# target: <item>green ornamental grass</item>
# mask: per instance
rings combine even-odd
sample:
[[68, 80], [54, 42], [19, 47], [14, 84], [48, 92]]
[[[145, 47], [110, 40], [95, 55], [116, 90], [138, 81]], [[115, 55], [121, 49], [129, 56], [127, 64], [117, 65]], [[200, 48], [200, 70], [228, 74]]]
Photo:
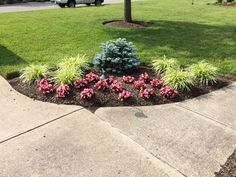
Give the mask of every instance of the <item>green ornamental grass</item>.
[[164, 57], [160, 59], [160, 58], [153, 60], [152, 64], [154, 71], [158, 74], [164, 73], [164, 72], [170, 68], [175, 68], [179, 65], [178, 64], [177, 60], [172, 58], [168, 59], [167, 59], [165, 55]]
[[216, 79], [217, 71], [218, 69], [212, 65], [204, 61], [202, 61], [196, 64], [194, 64], [190, 67], [192, 74], [193, 72], [194, 79], [198, 81], [203, 84], [208, 85], [210, 82], [211, 84], [216, 83]]
[[163, 79], [166, 85], [168, 85], [179, 91], [183, 91], [185, 90], [189, 91], [191, 87], [193, 84], [193, 79], [192, 74], [179, 68], [177, 69], [173, 69], [171, 68], [166, 71], [164, 76]]
[[20, 77], [24, 83], [32, 84], [33, 83], [39, 80], [48, 75], [48, 69], [46, 65], [31, 65], [27, 67], [22, 70], [22, 73]]

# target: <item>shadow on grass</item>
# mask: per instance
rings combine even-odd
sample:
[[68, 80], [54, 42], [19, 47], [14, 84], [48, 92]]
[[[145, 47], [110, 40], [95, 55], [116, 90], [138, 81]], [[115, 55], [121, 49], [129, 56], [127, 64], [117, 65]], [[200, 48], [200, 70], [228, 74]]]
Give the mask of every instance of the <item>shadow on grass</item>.
[[16, 69], [14, 69], [6, 73], [5, 72], [4, 70], [2, 71], [3, 68], [12, 68], [12, 66], [22, 65], [23, 64], [27, 64], [27, 62], [17, 55], [11, 51], [9, 50], [5, 47], [1, 45], [0, 46], [0, 74], [7, 78], [8, 79], [15, 77], [19, 75], [19, 71]]
[[141, 29], [122, 29], [118, 30], [111, 27], [106, 28], [105, 30], [107, 33], [115, 38], [124, 37], [131, 41], [135, 43], [141, 51], [145, 51], [145, 54], [149, 52], [153, 54], [154, 53], [161, 55], [165, 54], [172, 57], [181, 58], [181, 57], [186, 58], [192, 59], [197, 58], [213, 58], [217, 59], [234, 58], [235, 60], [236, 52], [235, 48], [236, 46], [236, 41], [235, 26], [214, 26], [203, 24], [194, 23], [177, 21], [152, 21], [154, 26], [150, 27]]

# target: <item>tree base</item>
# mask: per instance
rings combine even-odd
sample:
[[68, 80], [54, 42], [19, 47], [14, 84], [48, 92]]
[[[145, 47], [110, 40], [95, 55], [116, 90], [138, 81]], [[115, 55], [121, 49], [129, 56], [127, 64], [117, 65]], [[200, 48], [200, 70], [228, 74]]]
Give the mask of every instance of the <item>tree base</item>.
[[137, 21], [127, 22], [123, 20], [114, 20], [112, 21], [107, 21], [102, 23], [105, 25], [114, 27], [123, 28], [142, 28], [149, 27], [154, 23], [142, 21]]

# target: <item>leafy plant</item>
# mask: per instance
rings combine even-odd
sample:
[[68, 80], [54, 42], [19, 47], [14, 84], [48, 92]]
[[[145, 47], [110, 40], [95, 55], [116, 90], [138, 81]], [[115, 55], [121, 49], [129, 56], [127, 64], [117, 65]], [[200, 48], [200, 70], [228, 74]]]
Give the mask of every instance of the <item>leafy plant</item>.
[[166, 86], [160, 89], [160, 94], [165, 97], [168, 98], [172, 99], [176, 97], [178, 93], [176, 90], [169, 86]]
[[154, 90], [151, 88], [149, 89], [141, 89], [140, 92], [139, 91], [141, 97], [147, 99], [148, 99], [154, 94]]
[[103, 91], [107, 89], [108, 88], [108, 84], [106, 80], [101, 80], [97, 82], [94, 86], [97, 90], [103, 90]]
[[31, 65], [27, 67], [22, 70], [22, 73], [20, 77], [24, 83], [26, 83], [30, 84], [35, 82], [47, 76], [48, 74], [48, 70], [47, 66], [43, 65]]
[[139, 80], [143, 80], [145, 82], [149, 81], [150, 77], [148, 73], [147, 72], [140, 74], [139, 79]]
[[129, 42], [125, 39], [120, 38], [118, 39], [113, 41], [109, 41], [105, 43], [103, 43], [101, 47], [102, 49], [102, 53], [96, 55], [93, 62], [94, 65], [99, 68], [105, 73], [121, 73], [128, 70], [132, 68], [135, 68], [140, 65], [140, 59], [135, 55], [136, 49], [133, 44], [132, 42]]
[[94, 89], [89, 88], [85, 88], [80, 94], [81, 99], [91, 99], [94, 94], [95, 94], [93, 90]]
[[60, 85], [56, 90], [56, 97], [61, 98], [65, 98], [65, 96], [69, 94], [70, 90], [70, 87], [67, 85]]
[[152, 86], [153, 87], [161, 88], [164, 84], [164, 82], [162, 80], [158, 79], [153, 79], [150, 83]]
[[202, 61], [196, 64], [194, 64], [190, 67], [193, 74], [194, 78], [200, 82], [201, 83], [207, 85], [210, 83], [216, 83], [216, 79], [217, 71], [218, 69], [212, 65], [204, 61]]
[[172, 87], [177, 90], [183, 91], [184, 90], [190, 90], [190, 88], [193, 84], [193, 78], [191, 74], [190, 73], [179, 68], [177, 69], [169, 69], [166, 71], [164, 76], [163, 79], [166, 85], [170, 85]]
[[145, 81], [143, 80], [137, 80], [139, 81], [135, 81], [134, 84], [134, 88], [139, 89], [143, 89], [145, 86]]
[[99, 76], [91, 72], [90, 73], [86, 75], [86, 80], [89, 82], [95, 82], [100, 80]]
[[55, 74], [54, 79], [57, 85], [65, 85], [65, 84], [69, 85], [73, 83], [73, 81], [82, 77], [83, 73], [80, 69], [76, 69], [75, 67], [64, 67], [66, 68], [61, 68], [57, 70]]
[[120, 101], [124, 101], [130, 98], [131, 96], [132, 98], [132, 96], [131, 92], [127, 91], [128, 90], [124, 90], [120, 93], [119, 94], [118, 98]]
[[122, 85], [119, 81], [116, 80], [114, 81], [113, 82], [110, 87], [111, 87], [111, 90], [117, 92], [122, 92], [124, 89]]
[[38, 88], [41, 93], [46, 94], [53, 92], [54, 88], [52, 83], [48, 78], [45, 78], [41, 79], [38, 83]]
[[75, 67], [77, 69], [83, 70], [88, 68], [89, 67], [88, 58], [84, 55], [79, 55], [79, 54], [75, 57], [71, 57], [63, 59], [62, 62], [61, 62], [57, 65], [61, 68], [66, 68]]
[[88, 83], [88, 81], [86, 79], [82, 78], [77, 80], [74, 82], [74, 84], [75, 88], [79, 89], [86, 86]]
[[171, 68], [175, 68], [179, 65], [178, 64], [177, 60], [172, 58], [168, 59], [167, 59], [165, 55], [163, 58], [161, 58], [153, 60], [152, 66], [153, 66], [154, 71], [158, 74], [160, 74], [166, 72], [166, 70]]
[[135, 79], [134, 77], [130, 76], [123, 76], [122, 79], [123, 82], [126, 83], [133, 83]]

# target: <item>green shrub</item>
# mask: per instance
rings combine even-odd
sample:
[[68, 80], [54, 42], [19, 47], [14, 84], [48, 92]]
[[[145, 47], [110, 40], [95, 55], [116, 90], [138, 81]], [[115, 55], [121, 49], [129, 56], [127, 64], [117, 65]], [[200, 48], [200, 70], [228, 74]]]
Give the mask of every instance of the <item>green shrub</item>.
[[88, 59], [85, 55], [81, 56], [82, 55], [78, 55], [75, 57], [71, 57], [63, 59], [62, 62], [60, 62], [58, 66], [61, 68], [64, 68], [75, 67], [75, 68], [83, 70], [88, 68], [89, 66]]
[[178, 64], [177, 60], [172, 58], [168, 59], [167, 59], [165, 55], [164, 57], [160, 59], [160, 58], [154, 60], [152, 64], [154, 71], [158, 74], [164, 73], [167, 69], [174, 68], [175, 68], [179, 65]]
[[175, 69], [171, 68], [166, 71], [164, 76], [163, 79], [166, 85], [168, 85], [179, 91], [190, 90], [190, 89], [193, 84], [193, 79], [192, 74], [179, 68], [177, 69]]
[[204, 61], [202, 61], [196, 64], [193, 64], [190, 68], [192, 73], [193, 73], [194, 78], [200, 82], [201, 83], [207, 85], [210, 83], [216, 83], [216, 79], [217, 71], [218, 69], [212, 65]]
[[22, 73], [20, 77], [23, 81], [24, 83], [28, 83], [30, 84], [35, 82], [39, 80], [48, 75], [48, 70], [47, 66], [43, 65], [31, 65], [22, 70]]
[[126, 41], [128, 40], [119, 38], [119, 39], [113, 41], [109, 41], [105, 43], [103, 43], [101, 47], [102, 49], [102, 53], [96, 55], [94, 59], [93, 64], [100, 69], [105, 73], [121, 73], [128, 70], [132, 68], [134, 68], [140, 65], [140, 59], [135, 55], [136, 49], [133, 44], [132, 42], [128, 42]]
[[73, 81], [82, 77], [83, 73], [81, 69], [77, 69], [76, 67], [66, 67], [64, 68], [60, 68], [55, 72], [55, 76], [53, 78], [56, 84], [59, 85], [65, 85], [65, 84], [69, 85], [73, 83]]

